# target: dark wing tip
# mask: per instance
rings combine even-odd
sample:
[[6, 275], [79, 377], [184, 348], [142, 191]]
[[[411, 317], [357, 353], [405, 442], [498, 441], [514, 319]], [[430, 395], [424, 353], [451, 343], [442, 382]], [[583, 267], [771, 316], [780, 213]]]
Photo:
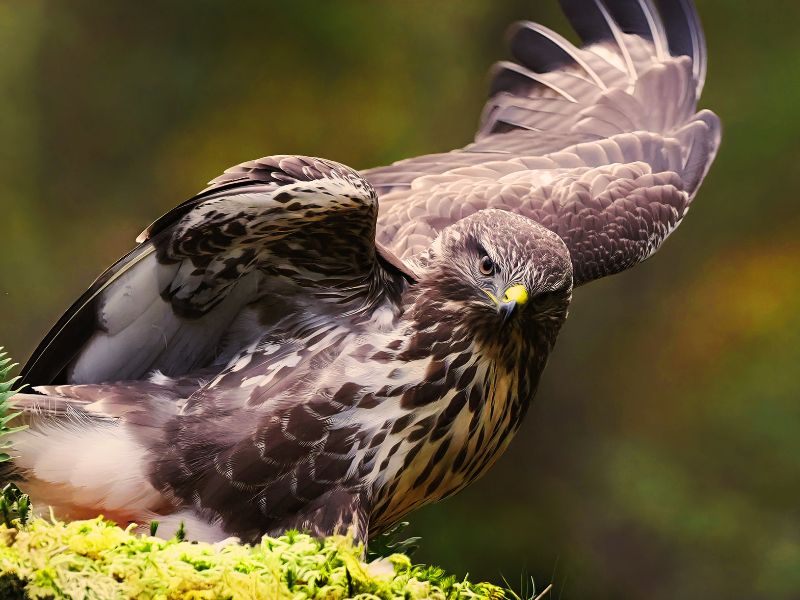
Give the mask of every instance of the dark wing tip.
[[98, 318], [98, 308], [96, 294], [115, 273], [131, 259], [138, 248], [121, 259], [99, 277], [62, 315], [39, 344], [23, 367], [20, 374], [20, 383], [28, 386], [66, 383], [66, 371], [78, 352], [101, 327]]
[[573, 66], [579, 64], [573, 53], [574, 49], [571, 43], [558, 34], [539, 24], [527, 21], [520, 21], [511, 26], [508, 33], [509, 45], [512, 55], [520, 64], [537, 73], [545, 73], [568, 65]]
[[615, 35], [603, 4], [598, 0], [560, 0], [561, 9], [580, 38], [587, 45], [615, 39]]
[[658, 8], [653, 5], [652, 0], [560, 0], [561, 7], [572, 26], [585, 44], [590, 44], [609, 41], [619, 44], [619, 32], [638, 35], [653, 42], [660, 57], [668, 52], [675, 56], [687, 55], [692, 59], [694, 76], [699, 97], [704, 83], [707, 67], [707, 54], [704, 35], [698, 14], [692, 0], [655, 0]]
[[692, 59], [694, 79], [697, 87], [697, 96], [700, 96], [705, 80], [707, 69], [707, 52], [705, 38], [699, 16], [692, 0], [657, 0], [669, 44], [670, 53], [677, 56], [686, 55]]

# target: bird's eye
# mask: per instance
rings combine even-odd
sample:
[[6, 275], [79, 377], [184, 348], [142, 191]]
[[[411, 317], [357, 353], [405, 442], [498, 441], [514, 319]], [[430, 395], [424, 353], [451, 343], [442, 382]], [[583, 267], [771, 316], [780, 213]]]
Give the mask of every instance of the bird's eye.
[[487, 276], [493, 274], [495, 269], [494, 262], [487, 256], [483, 256], [480, 260], [479, 265], [479, 269], [482, 274]]

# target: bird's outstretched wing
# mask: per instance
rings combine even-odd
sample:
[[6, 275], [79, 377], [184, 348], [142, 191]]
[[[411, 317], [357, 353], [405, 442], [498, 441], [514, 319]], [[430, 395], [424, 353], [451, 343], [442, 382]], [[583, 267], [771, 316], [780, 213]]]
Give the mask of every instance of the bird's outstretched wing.
[[584, 44], [580, 49], [550, 29], [529, 21], [515, 24], [509, 42], [516, 62], [500, 62], [494, 67], [490, 101], [486, 104], [474, 143], [454, 152], [417, 157], [363, 172], [382, 197], [377, 238], [403, 257], [418, 253], [444, 226], [486, 207], [503, 208], [530, 217], [559, 234], [571, 250], [576, 285], [629, 268], [653, 254], [684, 217], [715, 156], [720, 140], [719, 120], [711, 111], [695, 111], [706, 73], [706, 51], [702, 30], [691, 0], [661, 0], [658, 8], [649, 0], [561, 0], [562, 7]]
[[205, 367], [215, 360], [224, 347], [237, 344], [228, 333], [245, 306], [258, 299], [264, 302], [261, 313], [295, 314], [311, 307], [320, 315], [331, 302], [337, 304], [336, 313], [375, 302], [400, 282], [402, 264], [375, 245], [376, 193], [357, 173], [339, 163], [299, 156], [274, 156], [238, 165], [210, 183], [207, 189], [157, 220], [137, 239], [141, 244], [102, 274], [53, 327], [22, 370], [22, 382], [34, 385], [57, 383], [92, 383], [140, 378], [155, 368], [171, 376]]

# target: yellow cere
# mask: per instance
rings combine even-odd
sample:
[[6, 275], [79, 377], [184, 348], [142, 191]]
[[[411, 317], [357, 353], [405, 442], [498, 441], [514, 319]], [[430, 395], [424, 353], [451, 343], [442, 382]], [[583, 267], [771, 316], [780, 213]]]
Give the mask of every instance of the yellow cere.
[[505, 302], [515, 302], [520, 305], [525, 304], [528, 299], [528, 293], [526, 289], [523, 285], [514, 285], [506, 290], [503, 300]]

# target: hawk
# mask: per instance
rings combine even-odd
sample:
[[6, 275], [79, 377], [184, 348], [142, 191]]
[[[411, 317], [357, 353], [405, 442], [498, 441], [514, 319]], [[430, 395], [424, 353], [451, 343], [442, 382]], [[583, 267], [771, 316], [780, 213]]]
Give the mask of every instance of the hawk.
[[414, 158], [360, 173], [330, 160], [297, 156], [273, 156], [237, 165], [210, 183], [210, 187], [157, 220], [138, 238], [139, 245], [105, 272], [53, 327], [23, 369], [22, 378], [36, 392], [17, 395], [28, 429], [14, 435], [16, 469], [34, 498], [71, 518], [102, 513], [124, 521], [157, 518], [168, 527], [184, 520], [195, 538], [256, 538], [292, 527], [322, 535], [350, 531], [361, 541], [383, 530], [414, 508], [453, 494], [484, 473], [508, 445], [523, 418], [566, 315], [573, 288], [628, 268], [650, 257], [682, 220], [715, 156], [721, 135], [715, 114], [695, 109], [706, 72], [706, 51], [697, 15], [689, 0], [608, 0], [562, 0], [563, 9], [584, 43], [579, 49], [542, 25], [524, 22], [513, 27], [510, 39], [515, 62], [498, 63], [475, 142], [457, 151]]

